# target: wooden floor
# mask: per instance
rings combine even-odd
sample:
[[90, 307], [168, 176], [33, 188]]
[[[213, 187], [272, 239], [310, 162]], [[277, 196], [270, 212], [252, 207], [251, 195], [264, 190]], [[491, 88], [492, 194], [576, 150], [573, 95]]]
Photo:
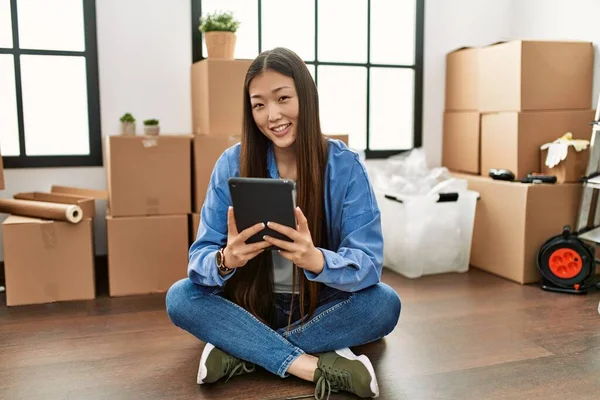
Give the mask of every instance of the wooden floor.
[[[392, 334], [380, 342], [354, 349], [369, 356], [378, 374], [382, 399], [596, 399], [600, 398], [600, 316], [598, 312], [600, 292], [594, 291], [584, 297], [544, 292], [534, 286], [524, 287], [472, 269], [468, 274], [443, 275], [407, 280], [388, 272], [384, 273], [384, 281], [396, 288], [404, 301], [400, 323]], [[127, 399], [151, 400], [156, 399], [281, 399], [313, 393], [313, 385], [295, 378], [281, 379], [262, 371], [208, 387], [196, 385], [195, 378], [203, 344], [170, 324], [164, 310], [164, 295], [123, 298], [101, 298], [95, 301], [6, 308], [4, 295], [0, 295], [0, 399], [54, 400]], [[354, 396], [333, 394], [331, 399], [350, 399]]]

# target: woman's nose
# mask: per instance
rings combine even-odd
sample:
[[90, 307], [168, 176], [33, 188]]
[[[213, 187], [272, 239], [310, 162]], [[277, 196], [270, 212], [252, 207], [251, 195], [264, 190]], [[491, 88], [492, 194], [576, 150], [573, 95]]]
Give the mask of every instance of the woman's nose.
[[278, 120], [281, 119], [281, 113], [278, 106], [271, 106], [269, 109], [269, 121], [273, 122]]

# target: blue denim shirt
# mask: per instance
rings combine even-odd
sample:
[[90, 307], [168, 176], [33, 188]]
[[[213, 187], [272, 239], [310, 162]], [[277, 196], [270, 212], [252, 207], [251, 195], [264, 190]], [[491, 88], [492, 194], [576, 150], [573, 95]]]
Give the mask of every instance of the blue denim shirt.
[[[351, 292], [360, 290], [380, 282], [383, 258], [383, 240], [379, 208], [364, 165], [357, 154], [346, 146], [342, 141], [329, 139], [329, 152], [324, 190], [329, 249], [318, 248], [324, 255], [325, 263], [323, 271], [319, 275], [303, 269], [305, 275], [309, 280], [319, 282], [342, 291]], [[235, 272], [223, 277], [219, 275], [215, 259], [217, 250], [226, 244], [227, 236], [227, 208], [232, 204], [228, 187], [228, 178], [239, 175], [240, 144], [238, 143], [225, 151], [217, 161], [212, 173], [204, 204], [201, 211], [201, 219], [196, 239], [190, 248], [189, 255], [188, 276], [195, 283], [206, 286], [222, 286]], [[279, 178], [272, 146], [268, 150], [267, 165], [270, 178]]]

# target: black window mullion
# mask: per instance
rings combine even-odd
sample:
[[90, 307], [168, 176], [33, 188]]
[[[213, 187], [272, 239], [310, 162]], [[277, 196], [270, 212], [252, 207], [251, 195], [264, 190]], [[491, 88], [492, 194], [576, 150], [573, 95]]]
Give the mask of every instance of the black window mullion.
[[88, 103], [88, 119], [89, 147], [90, 153], [88, 157], [89, 161], [89, 165], [103, 165], [102, 146], [101, 120], [100, 109], [99, 77], [97, 53], [97, 28], [95, 12], [95, 0], [84, 0], [83, 5], [84, 33], [85, 37], [85, 54], [81, 54], [85, 57], [86, 67], [87, 99]]
[[417, 148], [422, 146], [422, 122], [423, 100], [423, 80], [424, 36], [424, 0], [416, 0], [416, 23], [415, 46], [415, 66], [414, 85], [415, 89], [414, 96], [414, 116], [413, 121], [414, 125], [413, 138], [413, 147]]
[[18, 158], [26, 158], [25, 145], [24, 122], [22, 92], [21, 67], [19, 49], [18, 22], [17, 0], [11, 0], [11, 13], [12, 29], [13, 51], [14, 68], [17, 111], [19, 145], [19, 154]]
[[258, 0], [258, 53], [260, 54], [262, 51], [262, 1]]
[[202, 34], [199, 30], [199, 22], [202, 15], [202, 0], [192, 0], [191, 4], [192, 26], [192, 63], [198, 62], [203, 59], [202, 40]]
[[369, 0], [367, 2], [367, 66], [366, 97], [367, 95], [366, 104], [366, 146], [365, 153], [368, 153], [370, 150], [370, 87], [370, 77], [371, 73], [370, 62], [370, 52], [371, 22], [370, 18], [371, 12], [371, 1]]

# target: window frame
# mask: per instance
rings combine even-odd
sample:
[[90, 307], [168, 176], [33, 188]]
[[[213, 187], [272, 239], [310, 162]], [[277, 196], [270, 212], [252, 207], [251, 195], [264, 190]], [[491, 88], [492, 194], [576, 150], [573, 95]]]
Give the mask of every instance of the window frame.
[[[20, 156], [2, 156], [4, 168], [31, 168], [103, 166], [101, 125], [100, 118], [100, 107], [97, 44], [96, 0], [82, 0], [84, 25], [85, 45], [85, 51], [65, 51], [26, 49], [19, 49], [18, 15], [17, 0], [10, 0], [13, 48], [0, 48], [0, 54], [13, 54], [15, 81]], [[69, 155], [27, 156], [25, 150], [25, 137], [23, 100], [20, 55], [82, 56], [86, 59], [87, 97], [88, 108], [89, 142], [90, 153], [86, 155]]]
[[[315, 14], [315, 61], [306, 61], [306, 64], [315, 66], [315, 79], [318, 86], [318, 66], [350, 66], [367, 67], [366, 91], [367, 95], [366, 134], [366, 147], [364, 151], [366, 159], [382, 159], [417, 148], [422, 146], [423, 85], [424, 31], [424, 7], [425, 0], [416, 0], [415, 49], [415, 63], [411, 65], [395, 64], [375, 64], [370, 62], [371, 52], [370, 46], [371, 32], [371, 0], [367, 0], [368, 9], [367, 20], [367, 63], [324, 62], [318, 60], [318, 4], [319, 0], [314, 0]], [[414, 70], [414, 95], [413, 124], [413, 147], [408, 149], [375, 150], [369, 149], [370, 129], [370, 76], [372, 67], [393, 68], [408, 68]], [[199, 20], [202, 15], [202, 0], [191, 0], [192, 18], [192, 59], [194, 63], [204, 59], [202, 44], [202, 36], [198, 29]], [[262, 52], [262, 0], [257, 0], [258, 14], [258, 52]]]

